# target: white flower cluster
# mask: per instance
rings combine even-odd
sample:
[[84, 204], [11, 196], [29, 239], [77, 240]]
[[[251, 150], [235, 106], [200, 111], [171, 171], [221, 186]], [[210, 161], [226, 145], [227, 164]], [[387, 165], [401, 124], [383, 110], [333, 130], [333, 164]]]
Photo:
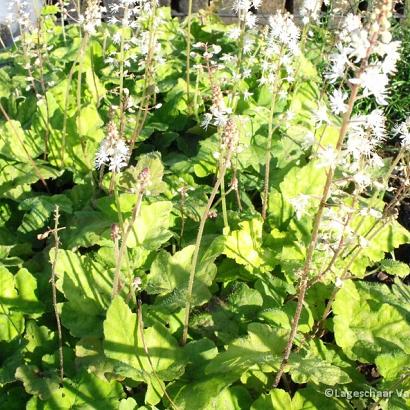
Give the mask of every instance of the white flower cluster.
[[[336, 52], [330, 55], [330, 64], [325, 76], [332, 83], [344, 78], [349, 69], [353, 70], [353, 78], [349, 79], [352, 84], [359, 84], [363, 89], [363, 97], [373, 95], [379, 105], [387, 105], [387, 89], [390, 75], [396, 71], [396, 64], [399, 59], [400, 42], [391, 40], [389, 30], [390, 24], [387, 19], [391, 17], [391, 4], [385, 4], [379, 14], [372, 15], [372, 22], [369, 28], [364, 27], [359, 16], [348, 14], [345, 19], [339, 34], [339, 41]], [[343, 112], [339, 108], [335, 111]]]
[[0, 10], [0, 23], [8, 25], [13, 36], [18, 31], [24, 31], [33, 29], [35, 26], [35, 22], [40, 13], [42, 5], [42, 0], [12, 0], [7, 2], [7, 8], [3, 1], [0, 6], [5, 8]]
[[[286, 98], [287, 94], [286, 87], [282, 87], [279, 83], [287, 82], [290, 83], [294, 81], [295, 67], [295, 56], [299, 55], [299, 42], [300, 32], [293, 20], [292, 16], [279, 12], [269, 18], [269, 28], [266, 34], [265, 43], [263, 50], [264, 58], [261, 65], [262, 70], [262, 74], [258, 84], [274, 86], [280, 98]], [[281, 76], [282, 68], [286, 72], [286, 76]]]
[[214, 84], [212, 87], [212, 103], [209, 113], [205, 113], [201, 126], [207, 129], [210, 124], [211, 124], [217, 127], [222, 127], [226, 125], [228, 121], [229, 117], [232, 112], [232, 109], [226, 106], [221, 89], [218, 85]]
[[409, 150], [410, 148], [410, 115], [405, 121], [401, 123], [396, 125], [393, 130], [394, 135], [399, 136], [403, 148]]
[[91, 35], [96, 34], [97, 27], [101, 26], [103, 14], [106, 12], [106, 8], [100, 6], [99, 1], [93, 0], [88, 3], [84, 15], [81, 15], [79, 19], [80, 24], [82, 24], [85, 32]]
[[291, 15], [287, 13], [278, 12], [269, 18], [269, 42], [271, 45], [276, 44], [280, 46], [284, 46], [288, 49], [291, 54], [296, 55], [300, 54], [299, 46], [300, 30], [296, 25]]
[[164, 62], [162, 55], [161, 45], [157, 40], [157, 32], [162, 22], [160, 16], [154, 13], [153, 2], [146, 0], [122, 0], [118, 3], [110, 4], [109, 9], [111, 14], [108, 20], [110, 24], [121, 26], [122, 30], [118, 31], [113, 35], [112, 40], [113, 44], [117, 46], [117, 50], [110, 51], [105, 59], [106, 63], [113, 66], [119, 66], [121, 63], [126, 68], [124, 75], [128, 74], [127, 70], [131, 67], [132, 63], [138, 63], [141, 68], [144, 68], [145, 62], [145, 58], [151, 50], [152, 52], [152, 57], [158, 65]]
[[96, 168], [99, 169], [104, 165], [108, 165], [110, 171], [114, 172], [118, 172], [127, 165], [130, 154], [128, 146], [124, 139], [120, 138], [117, 128], [114, 122], [110, 121], [108, 128], [107, 137], [103, 139], [96, 154], [95, 163]]
[[346, 223], [349, 213], [353, 211], [352, 209], [340, 203], [340, 206], [330, 207], [326, 207], [323, 212], [323, 218], [321, 226], [320, 239], [320, 244], [319, 249], [325, 252], [329, 257], [333, 253], [332, 248], [334, 249], [343, 237], [345, 244], [352, 242], [355, 236], [353, 229]]
[[233, 5], [233, 10], [237, 13], [239, 18], [245, 25], [249, 29], [253, 29], [256, 25], [257, 21], [257, 17], [253, 12], [252, 14], [251, 7], [257, 10], [260, 6], [263, 0], [234, 0]]
[[335, 89], [330, 97], [330, 105], [332, 112], [336, 115], [343, 114], [347, 111], [348, 107], [346, 103], [346, 102], [348, 95], [347, 93], [342, 91], [338, 89]]
[[291, 204], [295, 211], [297, 219], [299, 219], [299, 220], [305, 215], [308, 208], [311, 198], [309, 195], [301, 194], [300, 194], [295, 197], [289, 199], [289, 203]]
[[350, 122], [347, 134], [346, 149], [349, 154], [357, 161], [362, 158], [370, 159], [376, 155], [375, 150], [386, 138], [385, 123], [385, 118], [382, 109], [377, 109], [366, 115], [361, 115], [353, 116]]
[[300, 12], [302, 19], [303, 24], [307, 24], [311, 21], [317, 21], [319, 18], [319, 14], [321, 6], [321, 1], [319, 0], [305, 0], [302, 5]]
[[152, 12], [153, 6], [158, 7], [158, 1], [148, 0], [121, 0], [118, 2], [109, 4], [110, 17], [109, 18], [109, 23], [114, 24], [121, 23], [122, 26], [129, 27], [135, 29], [139, 26], [139, 19], [143, 16], [147, 16]]
[[366, 115], [353, 116], [349, 124], [346, 142], [341, 163], [343, 174], [346, 179], [346, 183], [353, 180], [357, 190], [362, 191], [369, 187], [374, 187], [378, 188], [379, 183], [376, 179], [372, 177], [372, 173], [384, 166], [384, 161], [377, 152], [382, 142], [386, 139], [385, 118], [382, 110], [377, 109]]

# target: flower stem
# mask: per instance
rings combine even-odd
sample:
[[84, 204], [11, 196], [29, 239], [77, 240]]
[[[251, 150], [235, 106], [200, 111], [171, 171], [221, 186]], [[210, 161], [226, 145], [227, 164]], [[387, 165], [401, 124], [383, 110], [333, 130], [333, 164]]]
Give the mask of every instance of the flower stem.
[[[308, 285], [308, 281], [313, 259], [313, 254], [317, 244], [319, 236], [319, 230], [324, 210], [329, 194], [334, 175], [334, 167], [328, 169], [327, 177], [318, 209], [314, 219], [311, 239], [307, 251], [306, 258], [301, 277], [298, 296], [298, 300], [294, 317], [292, 322], [291, 329], [279, 369], [274, 382], [273, 387], [277, 387], [283, 374], [289, 359], [294, 340], [296, 336], [298, 326]], [[337, 143], [336, 144], [336, 152], [340, 152], [344, 140], [346, 135], [354, 103], [357, 97], [359, 87], [356, 83], [352, 88], [348, 104], [348, 108], [344, 116]]]
[[225, 182], [224, 178], [222, 178], [221, 183], [221, 194], [222, 210], [224, 226], [225, 228], [229, 228], [229, 225], [227, 213], [226, 197], [225, 186]]
[[127, 228], [123, 234], [121, 245], [116, 262], [113, 285], [112, 294], [112, 299], [118, 294], [119, 290], [119, 283], [121, 271], [121, 263], [124, 256], [127, 250], [127, 246], [126, 245], [128, 237], [139, 214], [141, 209], [143, 196], [143, 192], [139, 190], [137, 201], [133, 209], [133, 210], [130, 222]]
[[59, 212], [59, 207], [60, 206], [56, 205], [54, 213], [54, 228], [52, 231], [54, 238], [54, 249], [55, 251], [52, 266], [51, 279], [50, 279], [52, 290], [52, 300], [56, 321], [57, 327], [59, 351], [60, 373], [60, 381], [63, 382], [64, 374], [64, 358], [63, 353], [62, 334], [62, 330], [60, 318], [57, 305], [57, 296], [55, 279], [56, 277], [56, 270], [58, 254], [60, 241], [59, 240], [58, 228], [60, 215]]
[[182, 339], [182, 345], [186, 344], [188, 334], [189, 322], [190, 311], [192, 302], [192, 294], [196, 270], [198, 260], [199, 252], [204, 230], [205, 224], [210, 210], [220, 186], [225, 176], [228, 161], [221, 161], [219, 169], [219, 174], [208, 200], [207, 205], [203, 214], [201, 218], [196, 240], [190, 273], [186, 297], [185, 315], [184, 324], [183, 334]]
[[192, 13], [192, 0], [189, 0], [188, 3], [187, 29], [186, 38], [187, 47], [186, 48], [186, 78], [187, 100], [187, 104], [189, 110], [190, 108], [190, 65], [191, 43], [191, 35]]

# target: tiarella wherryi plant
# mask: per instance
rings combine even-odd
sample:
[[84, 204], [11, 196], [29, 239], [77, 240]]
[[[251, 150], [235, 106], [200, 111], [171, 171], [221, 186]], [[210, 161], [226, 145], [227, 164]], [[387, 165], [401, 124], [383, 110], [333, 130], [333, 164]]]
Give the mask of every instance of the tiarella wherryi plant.
[[261, 1], [233, 1], [237, 21], [227, 26], [208, 10], [197, 16], [190, 11], [186, 20], [179, 20], [154, 0], [122, 0], [105, 8], [95, 1], [69, 6], [64, 2], [44, 7], [37, 23], [30, 19], [24, 2], [13, 2], [21, 34], [14, 29], [13, 45], [0, 54], [0, 407], [21, 409], [81, 408], [138, 409], [296, 409], [407, 408], [410, 404], [408, 257], [403, 257], [408, 242], [410, 122], [403, 106], [397, 115], [389, 102], [401, 100], [391, 92], [403, 86], [396, 78], [400, 56], [409, 53], [408, 44], [391, 25], [394, 4], [389, 0], [376, 1], [361, 13], [357, 4], [342, 15], [343, 3], [326, 2], [329, 14], [320, 13], [320, 1], [304, 1], [296, 18], [283, 11], [274, 12], [263, 26], [260, 20]]

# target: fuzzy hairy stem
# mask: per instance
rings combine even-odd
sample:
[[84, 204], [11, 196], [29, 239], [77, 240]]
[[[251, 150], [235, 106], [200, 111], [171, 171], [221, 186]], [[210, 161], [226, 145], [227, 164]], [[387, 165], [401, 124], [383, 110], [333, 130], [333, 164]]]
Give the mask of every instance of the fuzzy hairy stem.
[[[221, 197], [217, 200], [215, 201], [210, 210], [211, 211], [217, 208], [217, 206], [221, 203], [223, 199], [222, 195], [221, 193]], [[233, 188], [229, 188], [224, 194], [225, 197], [230, 194], [233, 190]]]
[[262, 219], [265, 220], [267, 215], [268, 205], [269, 190], [270, 172], [271, 154], [272, 144], [272, 140], [273, 134], [278, 127], [279, 126], [273, 127], [273, 116], [276, 98], [273, 98], [271, 107], [269, 123], [268, 140], [266, 148], [265, 159], [265, 166], [264, 185], [262, 203]]
[[[290, 334], [282, 357], [282, 361], [275, 379], [273, 386], [277, 388], [289, 358], [296, 334], [302, 310], [307, 288], [309, 275], [313, 259], [313, 254], [317, 244], [319, 235], [319, 230], [324, 210], [326, 205], [334, 175], [334, 168], [329, 168], [326, 180], [318, 209], [314, 219], [311, 240], [308, 247], [304, 267], [301, 276], [300, 284], [299, 288], [297, 305], [291, 328]], [[344, 140], [346, 135], [354, 103], [357, 97], [359, 86], [355, 84], [352, 89], [348, 104], [348, 108], [343, 118], [343, 121], [336, 146], [336, 152], [340, 152]]]
[[[150, 85], [153, 75], [153, 67], [155, 31], [154, 22], [156, 11], [156, 1], [152, 1], [152, 7], [153, 7], [150, 18], [149, 27], [148, 52], [145, 61], [144, 84], [143, 92], [141, 100], [142, 102], [137, 114], [135, 126], [130, 141], [130, 152], [133, 151], [136, 141], [144, 126], [148, 113], [151, 97], [155, 92], [155, 86]], [[151, 90], [152, 87], [154, 91]]]
[[225, 182], [224, 177], [221, 181], [221, 186], [220, 184], [221, 190], [221, 194], [222, 210], [224, 226], [225, 228], [229, 228], [229, 224], [228, 219], [227, 212], [226, 197], [227, 193], [225, 190]]
[[187, 86], [186, 84], [187, 92], [187, 105], [189, 110], [190, 108], [190, 65], [191, 43], [191, 35], [192, 13], [192, 0], [189, 0], [188, 3], [187, 29], [186, 38], [187, 45], [186, 50], [186, 80]]
[[40, 83], [41, 89], [45, 104], [47, 121], [46, 122], [46, 128], [44, 136], [44, 144], [45, 146], [44, 159], [47, 160], [48, 153], [49, 147], [49, 137], [51, 133], [50, 128], [50, 111], [46, 89], [46, 83], [44, 77], [44, 62], [41, 50], [40, 26], [40, 19], [39, 22], [39, 28], [37, 32], [37, 46], [36, 50], [39, 63], [40, 79]]
[[201, 243], [205, 225], [208, 215], [220, 186], [223, 179], [224, 179], [227, 167], [227, 163], [229, 163], [230, 157], [229, 154], [227, 159], [222, 161], [219, 168], [219, 174], [208, 200], [207, 205], [203, 214], [201, 218], [199, 227], [196, 239], [195, 248], [193, 256], [188, 285], [186, 299], [185, 313], [184, 326], [182, 340], [182, 345], [186, 344], [188, 333], [190, 312], [192, 300], [192, 294], [195, 276], [199, 253]]
[[[401, 200], [407, 196], [409, 190], [406, 186], [401, 186], [392, 201], [385, 207], [382, 218], [374, 222], [365, 235], [365, 237], [369, 242], [376, 237], [385, 226], [384, 222], [394, 213], [394, 209], [401, 201]], [[327, 318], [331, 312], [333, 303], [340, 288], [336, 287], [335, 286], [327, 303], [321, 318], [314, 326], [311, 333], [304, 338], [298, 349], [298, 352], [303, 346], [303, 345], [317, 335], [321, 330]], [[349, 275], [349, 269], [363, 250], [363, 248], [356, 245], [345, 257], [351, 256], [340, 277], [343, 280], [347, 279]], [[357, 233], [360, 226], [358, 226], [355, 232]]]
[[[281, 363], [273, 385], [273, 387], [277, 387], [285, 370], [293, 345], [294, 340], [296, 336], [297, 330], [307, 289], [309, 275], [313, 259], [313, 254], [317, 244], [319, 234], [319, 230], [324, 210], [329, 194], [334, 175], [334, 169], [331, 167], [328, 171], [326, 180], [319, 207], [314, 219], [311, 240], [308, 247], [304, 267], [302, 271], [298, 295], [298, 300], [295, 314], [292, 322], [290, 334], [283, 354]], [[340, 152], [347, 132], [354, 104], [357, 98], [360, 87], [357, 83], [351, 87], [351, 92], [347, 106], [347, 110], [344, 115], [335, 149], [338, 154]], [[357, 78], [360, 78], [368, 65], [370, 56], [377, 42], [378, 34], [376, 31], [371, 37], [369, 47], [357, 73]], [[382, 17], [382, 13], [378, 17], [379, 21]]]
[[124, 126], [125, 118], [125, 106], [123, 97], [124, 91], [124, 72], [125, 50], [125, 32], [124, 21], [128, 21], [129, 6], [128, 3], [125, 3], [123, 15], [123, 23], [121, 29], [120, 52], [120, 83], [119, 96], [120, 118], [120, 136], [123, 137]]
[[57, 305], [57, 295], [55, 279], [56, 277], [56, 270], [58, 255], [59, 247], [60, 243], [58, 231], [59, 219], [60, 218], [59, 209], [58, 205], [56, 205], [54, 213], [54, 228], [52, 232], [54, 239], [54, 246], [55, 252], [53, 261], [52, 266], [51, 279], [50, 279], [52, 290], [52, 302], [54, 310], [57, 327], [59, 352], [60, 374], [60, 381], [63, 382], [64, 376], [64, 364], [63, 345], [62, 330], [60, 318]]
[[[273, 118], [275, 110], [276, 103], [276, 99], [281, 87], [279, 84], [279, 78], [277, 77], [274, 82], [273, 87], [273, 92], [271, 104], [269, 117], [268, 132], [268, 138], [266, 147], [265, 158], [265, 166], [264, 185], [262, 203], [262, 219], [265, 220], [267, 215], [269, 190], [270, 172], [272, 141], [273, 135], [279, 126], [280, 125], [273, 126]], [[284, 48], [282, 46], [279, 54], [278, 61], [280, 62], [284, 52]], [[280, 64], [279, 62], [276, 68], [279, 72]]]
[[64, 4], [64, 0], [58, 0], [60, 10], [61, 18], [60, 16], [61, 22], [61, 26], [64, 43], [66, 43], [66, 36], [65, 25], [64, 21], [66, 12]]
[[185, 226], [185, 214], [184, 210], [185, 204], [185, 196], [183, 193], [181, 196], [180, 203], [181, 221], [181, 225], [178, 243], [179, 249], [183, 248], [182, 247], [182, 240], [184, 232]]
[[121, 266], [122, 260], [126, 252], [126, 245], [128, 237], [132, 230], [135, 222], [139, 214], [141, 209], [143, 196], [143, 192], [140, 190], [138, 193], [138, 198], [133, 210], [130, 222], [127, 228], [123, 234], [122, 240], [116, 263], [112, 293], [112, 299], [117, 295], [119, 290], [118, 288], [121, 271]]
[[[316, 325], [315, 328], [317, 329], [316, 332], [321, 328], [322, 328], [325, 321], [329, 315], [331, 311], [333, 303], [335, 299], [336, 295], [341, 288], [335, 287], [328, 301], [321, 319]], [[351, 258], [349, 262], [345, 268], [341, 276], [341, 280], [346, 279], [350, 268], [353, 263], [362, 251], [362, 248], [358, 248]], [[369, 240], [373, 239], [384, 227], [383, 223], [382, 225], [377, 228], [369, 238]]]
[[163, 383], [156, 371], [151, 358], [148, 347], [145, 341], [144, 330], [144, 325], [142, 313], [142, 303], [140, 299], [138, 299], [137, 308], [138, 330], [139, 328], [141, 340], [143, 345], [144, 351], [146, 355], [152, 372], [154, 376], [157, 380], [160, 386], [163, 393], [170, 403], [173, 409], [177, 410], [179, 409], [173, 401], [166, 390], [163, 386]]
[[[341, 236], [338, 245], [333, 254], [331, 259], [325, 268], [312, 280], [308, 282], [308, 288], [321, 281], [326, 274], [331, 271], [337, 259], [341, 254], [344, 250], [345, 242], [345, 232], [351, 221], [353, 216], [353, 212], [350, 212], [347, 217], [343, 225]], [[351, 207], [354, 208], [358, 200], [358, 193], [356, 193], [353, 199]]]
[[[84, 60], [85, 48], [80, 48], [79, 57], [78, 69], [77, 78], [77, 91], [76, 98], [77, 104], [76, 102], [77, 108], [77, 128], [80, 138], [80, 142], [82, 150], [85, 155], [85, 146], [84, 137], [82, 132], [81, 107], [81, 98], [82, 86], [83, 64]], [[87, 34], [84, 38], [88, 37]]]

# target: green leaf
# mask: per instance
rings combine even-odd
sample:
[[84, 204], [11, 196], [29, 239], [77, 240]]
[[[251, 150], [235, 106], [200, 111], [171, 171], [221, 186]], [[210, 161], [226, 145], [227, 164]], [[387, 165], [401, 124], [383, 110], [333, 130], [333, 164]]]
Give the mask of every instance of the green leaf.
[[24, 216], [21, 224], [17, 230], [23, 233], [29, 233], [43, 228], [58, 205], [60, 209], [60, 213], [72, 213], [72, 201], [65, 195], [54, 195], [52, 196], [40, 196], [26, 199], [19, 204], [19, 209], [22, 210], [29, 211]]
[[[366, 268], [384, 259], [386, 253], [391, 252], [402, 244], [410, 242], [410, 232], [395, 220], [392, 221], [385, 222], [375, 237], [368, 241], [358, 256], [353, 262], [349, 269], [356, 277], [364, 277], [366, 273]], [[352, 229], [357, 230], [357, 234], [366, 237], [367, 234], [379, 220], [369, 215], [363, 216], [365, 217], [358, 216], [354, 218], [351, 224]], [[378, 205], [374, 208], [380, 209], [384, 206], [384, 202], [380, 201]]]
[[402, 351], [395, 351], [397, 352], [392, 352], [381, 354], [376, 357], [375, 362], [378, 371], [383, 378], [388, 381], [394, 381], [400, 379], [400, 376], [404, 374], [404, 372], [409, 373], [410, 371], [410, 355]]
[[12, 93], [12, 85], [11, 80], [5, 69], [2, 67], [0, 70], [0, 98], [4, 97], [9, 98], [11, 93]]
[[297, 354], [293, 354], [288, 362], [290, 367], [289, 372], [294, 383], [302, 384], [310, 382], [317, 384], [321, 383], [328, 385], [345, 384], [351, 381], [350, 377], [342, 370], [338, 367], [329, 363], [328, 362], [317, 357], [302, 357]]
[[21, 162], [29, 162], [29, 159], [38, 157], [43, 151], [43, 147], [44, 141], [39, 134], [34, 134], [23, 130], [20, 122], [13, 120], [0, 124], [0, 153], [4, 156], [12, 160], [17, 160]]
[[60, 9], [55, 5], [47, 5], [49, 6], [44, 6], [41, 11], [41, 15], [45, 16], [50, 15], [54, 15], [58, 13], [59, 13]]
[[[299, 389], [297, 391], [292, 399], [292, 403], [291, 410], [320, 410], [324, 409], [328, 410], [332, 410], [353, 409], [352, 406], [335, 397], [327, 398], [324, 392], [314, 390], [314, 389], [309, 387], [307, 388]], [[334, 388], [330, 391], [334, 392]]]
[[273, 410], [271, 409], [280, 410], [292, 410], [291, 398], [288, 393], [281, 389], [276, 388], [272, 389], [268, 395], [262, 394], [252, 405], [250, 410]]
[[289, 109], [292, 112], [296, 114], [294, 121], [296, 122], [303, 123], [307, 125], [314, 126], [314, 120], [312, 115], [313, 111], [317, 109], [320, 99], [320, 90], [318, 86], [319, 85], [312, 81], [305, 81], [300, 83], [297, 90], [292, 97], [292, 100]]
[[44, 400], [50, 397], [53, 391], [57, 390], [59, 386], [59, 380], [57, 374], [51, 374], [47, 377], [43, 377], [38, 367], [31, 365], [23, 365], [18, 368], [15, 375], [17, 379], [22, 381], [24, 385], [26, 392], [33, 395], [37, 395], [43, 400]]
[[44, 354], [56, 350], [58, 345], [57, 342], [55, 332], [53, 332], [45, 326], [39, 326], [36, 320], [28, 320], [26, 324], [26, 331], [24, 337], [26, 344], [24, 350], [26, 355], [30, 357], [31, 363], [39, 364]]
[[211, 340], [206, 338], [203, 338], [198, 340], [194, 340], [188, 343], [184, 348], [183, 353], [186, 358], [188, 364], [186, 370], [186, 374], [193, 379], [197, 379], [203, 377], [203, 367], [211, 360], [215, 358], [218, 353], [218, 351], [215, 345]]
[[52, 410], [57, 409], [66, 410], [70, 409], [103, 408], [109, 410], [113, 410], [118, 409], [118, 403], [124, 396], [121, 385], [115, 381], [108, 381], [100, 379], [93, 375], [82, 371], [80, 376], [73, 380], [65, 378], [62, 387], [51, 390], [47, 400], [41, 401], [34, 397], [27, 404], [27, 410]]
[[[149, 385], [146, 397], [146, 402], [158, 402], [163, 393], [164, 386], [158, 387], [159, 382], [157, 377], [167, 381], [176, 377], [175, 371], [183, 362], [180, 349], [177, 342], [170, 334], [167, 328], [158, 324], [154, 325], [143, 330], [144, 340], [142, 339], [141, 330], [137, 320], [137, 315], [133, 314], [121, 297], [117, 296], [113, 301], [107, 312], [107, 317], [104, 323], [104, 352], [107, 357], [117, 362], [113, 370], [118, 374], [126, 376], [137, 381], [143, 381]], [[157, 391], [157, 395], [153, 396], [152, 388]]]
[[98, 112], [98, 111], [94, 105], [88, 105], [88, 106], [81, 108], [80, 114], [77, 116], [76, 121], [78, 132], [81, 135], [92, 137], [94, 140], [95, 136], [95, 131], [102, 127], [104, 123], [103, 122]]
[[96, 245], [105, 246], [111, 246], [113, 242], [110, 236], [112, 223], [113, 224], [116, 220], [111, 219], [101, 212], [83, 210], [75, 213], [66, 229], [61, 232], [61, 239], [65, 248], [76, 249], [80, 247], [91, 247]]
[[112, 196], [107, 196], [100, 198], [96, 201], [96, 205], [98, 209], [104, 213], [109, 219], [115, 221], [118, 217], [118, 211], [129, 216], [132, 212], [132, 211], [136, 204], [138, 198], [136, 194], [126, 193], [122, 193], [118, 195], [118, 201]]
[[138, 409], [138, 405], [136, 401], [132, 398], [130, 397], [126, 399], [122, 399], [120, 402], [118, 410], [136, 410]]
[[0, 296], [0, 301], [4, 309], [15, 312], [21, 312], [21, 313], [34, 315], [43, 312], [44, 310], [43, 304], [39, 301], [36, 294], [37, 290], [37, 280], [27, 269], [21, 268], [14, 277], [11, 273], [6, 273], [5, 267], [3, 268], [4, 282], [5, 287], [3, 292], [3, 296]]
[[168, 229], [170, 225], [170, 217], [172, 209], [172, 203], [168, 201], [160, 201], [149, 205], [145, 204], [142, 205], [140, 214], [136, 219], [131, 232], [127, 240], [127, 247], [132, 248], [139, 246], [141, 246], [149, 250], [155, 250], [158, 248], [172, 236], [172, 232]]
[[262, 307], [263, 301], [262, 295], [256, 290], [251, 288], [246, 284], [242, 282], [238, 282], [233, 285], [232, 290], [229, 294], [227, 301], [228, 308], [233, 312], [242, 315], [251, 316], [257, 313], [260, 309]]
[[306, 210], [308, 212], [316, 208], [320, 198], [326, 178], [326, 174], [323, 168], [319, 168], [315, 162], [316, 161], [312, 161], [300, 168], [296, 167], [292, 167], [290, 171], [286, 175], [284, 179], [279, 186], [280, 192], [283, 198], [283, 203], [281, 207], [277, 207], [274, 203], [270, 204], [270, 211], [280, 223], [284, 223], [292, 216], [295, 211], [292, 205], [290, 205], [290, 201], [296, 198], [300, 195], [305, 195], [309, 196], [309, 204]]
[[76, 363], [84, 369], [102, 379], [104, 379], [106, 373], [112, 373], [114, 368], [114, 360], [107, 358], [104, 354], [102, 339], [95, 337], [86, 337], [79, 340], [75, 348]]
[[245, 266], [250, 272], [265, 272], [272, 269], [270, 251], [262, 247], [262, 220], [255, 218], [248, 221], [243, 221], [239, 223], [241, 229], [233, 231], [225, 238], [225, 244], [223, 253], [230, 258], [234, 259], [239, 264]]
[[[94, 160], [96, 151], [99, 143], [104, 137], [103, 123], [95, 105], [90, 105], [83, 107], [78, 115], [77, 110], [76, 98], [70, 92], [70, 87], [74, 86], [66, 80], [61, 80], [58, 84], [47, 91], [47, 98], [50, 105], [54, 103], [56, 111], [53, 116], [52, 123], [55, 127], [51, 127], [49, 137], [49, 152], [48, 159], [51, 164], [66, 170], [71, 170], [76, 178], [81, 179], [94, 168]], [[33, 133], [40, 133], [40, 130], [33, 130]], [[64, 127], [64, 121], [66, 116], [66, 127]], [[66, 104], [68, 98], [69, 105]]]
[[[271, 324], [282, 327], [290, 330], [293, 318], [295, 314], [296, 308], [296, 304], [294, 301], [290, 301], [285, 304], [277, 308], [269, 308], [261, 310], [259, 317]], [[298, 331], [305, 333], [310, 331], [312, 329], [314, 321], [312, 314], [308, 306], [303, 306], [300, 319], [298, 326]]]
[[[0, 388], [7, 384], [12, 383], [16, 381], [15, 373], [17, 368], [23, 364], [23, 356], [22, 349], [16, 349], [13, 353], [8, 355], [1, 363], [0, 370]], [[0, 406], [1, 409], [1, 403]], [[1, 388], [0, 391], [1, 393]]]
[[410, 274], [410, 268], [408, 264], [396, 260], [390, 259], [384, 259], [380, 262], [381, 268], [382, 270], [387, 273], [391, 275], [395, 275], [399, 277], [405, 278], [406, 276]]
[[22, 333], [24, 328], [24, 321], [22, 313], [13, 310], [13, 304], [17, 302], [19, 298], [18, 292], [15, 288], [15, 280], [13, 274], [8, 271], [4, 266], [0, 266], [0, 340], [10, 341]]
[[15, 281], [15, 285], [18, 292], [18, 297], [16, 301], [12, 303], [15, 310], [20, 311], [26, 314], [36, 314], [44, 312], [44, 306], [39, 300], [36, 293], [37, 289], [37, 280], [26, 268], [21, 268], [14, 277]]
[[32, 164], [27, 162], [18, 162], [7, 160], [7, 161], [0, 158], [0, 168], [2, 172], [0, 174], [0, 197], [8, 198], [16, 200], [31, 191], [31, 185], [39, 180], [38, 172], [45, 179], [58, 177], [61, 173], [61, 172], [36, 161], [36, 170], [34, 169]]
[[87, 69], [85, 73], [86, 79], [87, 87], [93, 99], [93, 102], [98, 106], [100, 100], [105, 97], [106, 91], [106, 90], [103, 84], [100, 80], [98, 76], [94, 74], [92, 69]]
[[[233, 383], [234, 379], [231, 375], [219, 374], [221, 375], [204, 376], [198, 381], [188, 383], [178, 381], [172, 384], [167, 390], [177, 407], [181, 410], [201, 409], [206, 410], [226, 409], [223, 405], [221, 408], [220, 395], [224, 397], [224, 391], [229, 385]], [[232, 407], [228, 407], [230, 410]]]
[[[180, 296], [168, 307], [173, 308], [183, 307], [185, 303], [185, 290], [188, 286], [188, 282], [192, 265], [192, 260], [195, 249], [195, 245], [190, 245], [172, 255], [164, 251], [159, 253], [151, 266], [151, 270], [148, 276], [147, 291], [150, 294], [159, 294], [163, 296], [175, 291]], [[210, 298], [211, 294], [208, 288], [211, 286], [216, 274], [216, 268], [214, 261], [219, 254], [217, 244], [209, 247], [207, 251], [200, 256], [197, 265], [192, 296], [192, 301], [193, 305], [200, 305], [206, 302]]]
[[[261, 166], [264, 162], [264, 148], [266, 145], [266, 137], [259, 135], [254, 135], [259, 122], [250, 116], [242, 116], [236, 115], [237, 122], [241, 124], [238, 128], [239, 132], [238, 151], [236, 155], [236, 159], [239, 169], [245, 169], [251, 167], [259, 172]], [[207, 138], [199, 142], [200, 147], [197, 155], [189, 160], [193, 165], [193, 169], [196, 175], [202, 178], [215, 173], [218, 166], [218, 162], [214, 155], [220, 151], [220, 137], [218, 133], [214, 133]]]
[[162, 180], [164, 172], [164, 167], [161, 160], [161, 156], [159, 152], [155, 152], [142, 155], [138, 158], [138, 162], [136, 166], [131, 166], [121, 174], [119, 185], [122, 189], [132, 192], [138, 184], [138, 177], [144, 169], [149, 169], [149, 178], [146, 189], [146, 195], [151, 196], [157, 195], [165, 191], [166, 185]]
[[224, 372], [234, 374], [239, 378], [242, 373], [256, 365], [261, 367], [265, 372], [272, 372], [277, 368], [280, 363], [282, 353], [287, 341], [288, 330], [278, 328], [274, 328], [268, 325], [259, 323], [252, 323], [248, 325], [248, 336], [237, 339], [230, 344], [225, 352], [220, 353], [206, 368], [206, 374], [212, 374]]
[[368, 284], [367, 287], [349, 280], [345, 282], [343, 286], [339, 291], [333, 304], [334, 320], [334, 330], [336, 342], [348, 357], [354, 360], [372, 363], [379, 354], [388, 353], [395, 350], [401, 350], [410, 354], [408, 342], [410, 338], [410, 325], [408, 321], [408, 311], [402, 307], [385, 302], [384, 298], [379, 300], [377, 293], [367, 292], [367, 288], [384, 290], [392, 297], [391, 293], [385, 285], [375, 284]]
[[225, 389], [221, 391], [221, 393], [214, 397], [210, 406], [211, 409], [238, 410], [241, 410], [249, 407], [251, 403], [251, 397], [249, 392], [242, 386], [234, 386]]
[[[70, 251], [60, 249], [58, 253], [57, 260], [55, 265], [57, 278], [56, 285], [58, 290], [63, 293], [68, 301], [63, 303], [61, 316], [62, 322], [70, 331], [71, 334], [78, 337], [102, 335], [102, 323], [105, 312], [110, 303], [114, 273], [112, 269], [109, 270], [95, 261], [91, 255], [82, 256]], [[55, 256], [55, 247], [50, 252], [50, 259], [53, 263]], [[81, 316], [81, 320], [77, 319]]]

